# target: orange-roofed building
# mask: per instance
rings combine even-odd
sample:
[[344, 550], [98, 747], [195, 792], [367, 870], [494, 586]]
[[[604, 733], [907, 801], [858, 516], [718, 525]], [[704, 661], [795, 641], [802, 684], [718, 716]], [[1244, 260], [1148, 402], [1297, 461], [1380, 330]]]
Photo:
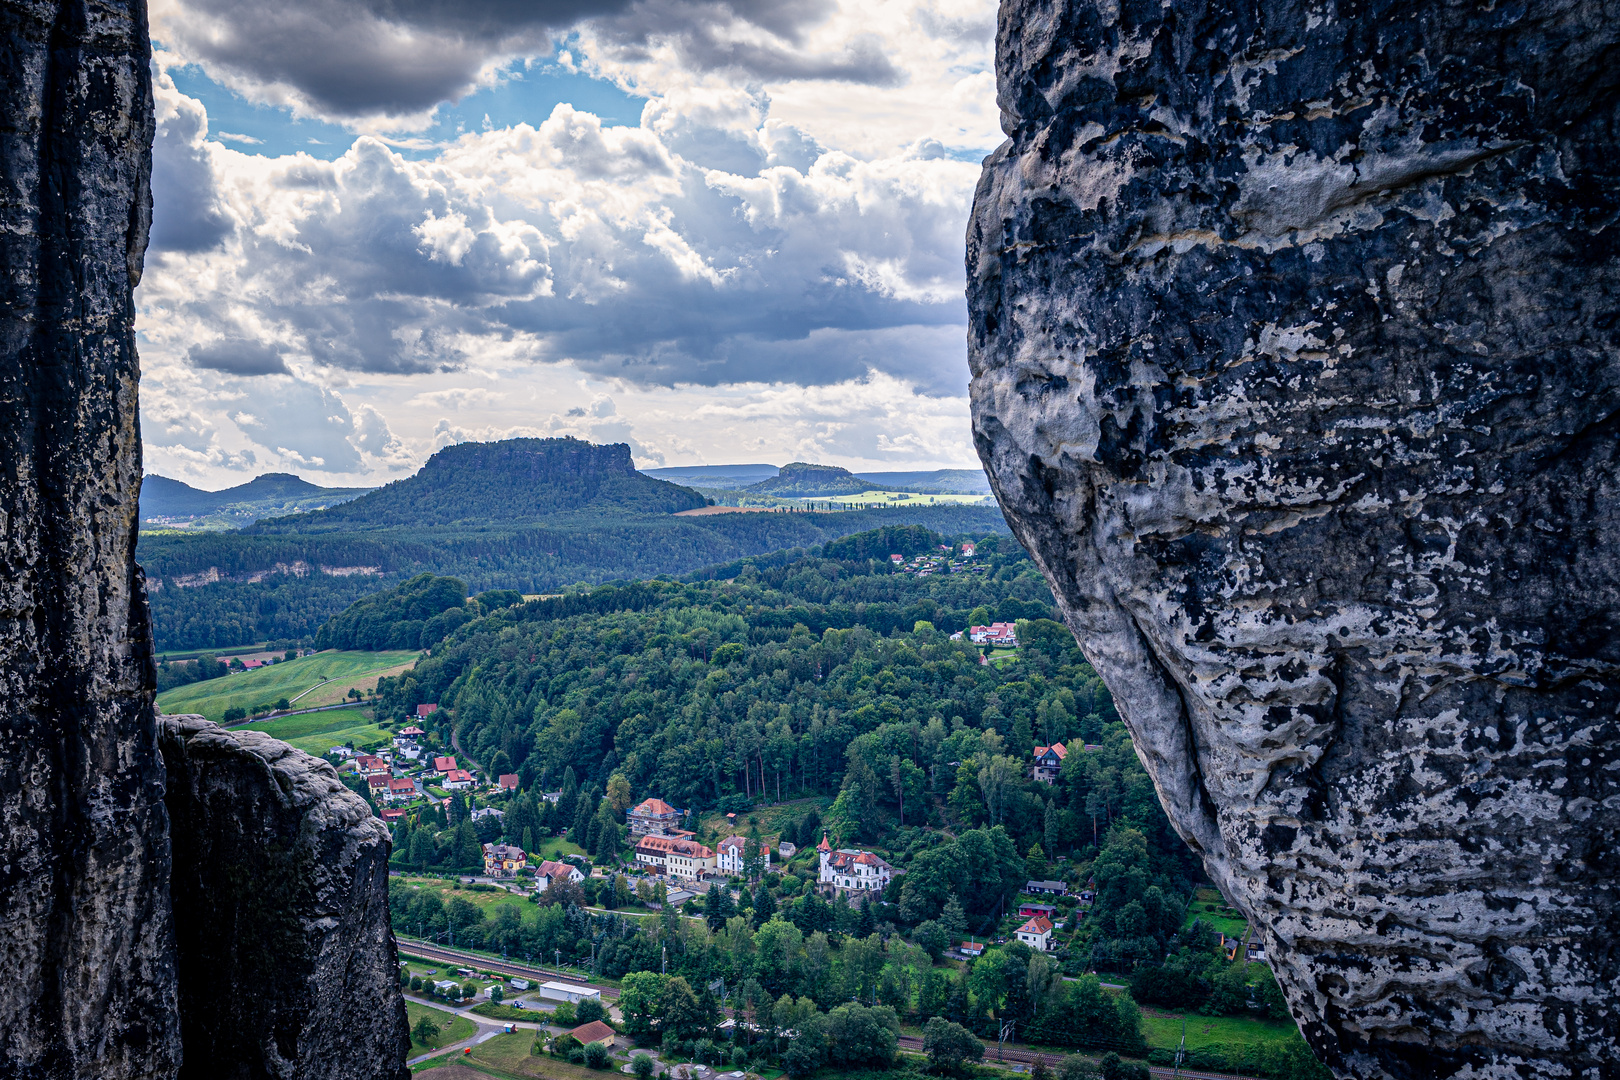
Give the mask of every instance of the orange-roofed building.
[[1033, 751], [1033, 779], [1050, 784], [1056, 781], [1068, 750], [1063, 744], [1054, 744], [1050, 746], [1036, 746]]
[[649, 798], [626, 813], [627, 821], [632, 835], [664, 835], [674, 831], [681, 817], [680, 811], [662, 800], [655, 798]]
[[1030, 919], [1017, 929], [1016, 936], [1018, 940], [1039, 951], [1049, 951], [1051, 946], [1052, 923], [1043, 916], [1037, 916]]

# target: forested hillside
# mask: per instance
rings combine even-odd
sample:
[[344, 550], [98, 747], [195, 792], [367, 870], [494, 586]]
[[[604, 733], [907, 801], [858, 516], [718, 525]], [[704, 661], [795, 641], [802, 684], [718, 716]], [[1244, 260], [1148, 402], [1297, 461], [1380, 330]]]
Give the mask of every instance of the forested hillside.
[[262, 533], [308, 533], [432, 525], [488, 526], [494, 524], [531, 523], [570, 514], [669, 514], [706, 505], [703, 497], [689, 488], [642, 475], [634, 469], [628, 444], [597, 445], [571, 438], [459, 443], [436, 452], [413, 476], [386, 485], [361, 498], [327, 510], [261, 522], [254, 531]]
[[421, 526], [305, 535], [250, 530], [189, 536], [170, 534], [142, 537], [137, 555], [147, 573], [156, 640], [160, 650], [216, 647], [263, 640], [311, 638], [322, 623], [357, 600], [423, 572], [457, 577], [475, 592], [504, 587], [527, 593], [555, 592], [568, 585], [681, 573], [746, 555], [813, 546], [887, 522], [914, 522], [946, 533], [1006, 531], [996, 507], [939, 507], [821, 513], [756, 513], [690, 517], [663, 515], [570, 520], [566, 525], [507, 528]]
[[[849, 841], [876, 841], [903, 827], [956, 823], [1004, 827], [1022, 853], [1037, 842], [1054, 854], [1097, 842], [1111, 820], [1129, 812], [1158, 846], [1182, 851], [1128, 747], [1116, 753], [1106, 736], [1123, 737], [1107, 692], [1053, 614], [1049, 592], [1024, 553], [1009, 539], [985, 538], [978, 549], [987, 572], [914, 576], [881, 561], [810, 554], [739, 562], [692, 582], [638, 582], [523, 604], [462, 626], [408, 673], [378, 686], [379, 715], [402, 718], [426, 701], [452, 710], [462, 746], [493, 771], [519, 771], [532, 784], [556, 785], [570, 768], [581, 785], [601, 788], [618, 772], [638, 796], [652, 793], [681, 806], [736, 808], [763, 794], [774, 800], [812, 794], [838, 796], [824, 820]], [[1104, 748], [1076, 759], [1074, 783], [1055, 802], [1020, 781], [1032, 746], [1077, 738]], [[949, 639], [950, 632], [991, 620], [1019, 621], [1024, 646], [1012, 662], [985, 664], [977, 646]], [[1087, 801], [1097, 783], [1107, 788], [1102, 806]], [[845, 548], [885, 548], [864, 539]]]
[[244, 484], [216, 491], [207, 491], [158, 475], [144, 476], [140, 496], [140, 515], [143, 522], [216, 528], [240, 528], [264, 517], [283, 515], [324, 508], [356, 498], [370, 490], [366, 488], [322, 488], [291, 474], [267, 472]]
[[[1266, 966], [1230, 961], [1194, 899], [1203, 878], [1195, 857], [1171, 829], [1107, 692], [1052, 613], [1050, 595], [1025, 554], [1008, 538], [981, 538], [974, 572], [905, 573], [887, 554], [938, 551], [943, 538], [915, 528], [896, 528], [706, 569], [688, 579], [607, 586], [502, 608], [457, 628], [410, 671], [378, 684], [378, 714], [386, 724], [421, 723], [433, 748], [452, 745], [486, 774], [518, 773], [519, 791], [486, 797], [504, 816], [474, 819], [465, 796], [411, 810], [395, 827], [394, 867], [408, 873], [391, 890], [396, 929], [515, 955], [564, 956], [622, 982], [627, 1031], [668, 1051], [695, 1054], [721, 1018], [705, 995], [674, 1005], [719, 978], [762, 1034], [739, 1043], [736, 1060], [779, 1063], [791, 1073], [892, 1062], [893, 1048], [834, 1050], [825, 1039], [778, 1039], [769, 1032], [957, 1024], [994, 1040], [1009, 1019], [1028, 1042], [1148, 1055], [1147, 1021], [1135, 1002], [1201, 1010], [1247, 1041], [1199, 1051], [1198, 1063], [1286, 1080], [1323, 1077], [1291, 1026]], [[652, 921], [588, 911], [659, 899], [659, 882], [629, 875], [625, 810], [649, 796], [683, 807], [706, 843], [731, 830], [800, 846], [776, 874], [751, 871], [693, 901]], [[478, 867], [481, 843], [499, 840], [533, 851], [580, 850], [607, 875], [551, 886], [537, 901], [482, 911], [428, 875]], [[1012, 941], [963, 966], [941, 965], [943, 952], [965, 936], [1011, 938], [1026, 881], [1059, 876], [1088, 896], [1058, 899], [1064, 920], [1049, 954]], [[825, 833], [835, 845], [871, 847], [901, 872], [879, 893], [857, 903], [819, 894], [814, 845]], [[1017, 622], [1020, 648], [987, 655], [950, 632], [996, 619]], [[1032, 747], [1062, 742], [1068, 755], [1051, 785], [1029, 775]], [[1092, 970], [1131, 982], [1131, 994], [1107, 991]], [[430, 718], [416, 718], [417, 704], [439, 704]]]
[[886, 522], [915, 522], [949, 532], [1006, 531], [998, 511], [989, 507], [922, 507], [899, 510], [815, 513], [789, 512], [678, 516], [679, 511], [703, 507], [705, 499], [693, 490], [636, 473], [626, 445], [598, 446], [572, 439], [525, 439], [451, 446], [437, 453], [417, 474], [336, 508], [264, 521], [243, 530], [196, 535], [168, 533], [142, 536], [137, 555], [147, 575], [157, 647], [166, 650], [235, 646], [256, 641], [310, 639], [324, 621], [363, 597], [422, 573], [455, 576], [476, 592], [497, 588], [544, 594], [575, 584], [676, 574], [747, 555], [809, 547]]

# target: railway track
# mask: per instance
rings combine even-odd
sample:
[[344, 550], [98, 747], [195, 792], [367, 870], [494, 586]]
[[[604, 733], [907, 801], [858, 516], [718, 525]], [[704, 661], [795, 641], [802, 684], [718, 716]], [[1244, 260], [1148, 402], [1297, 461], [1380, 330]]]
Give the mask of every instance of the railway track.
[[[566, 981], [600, 990], [604, 1001], [617, 1000], [620, 995], [617, 989], [584, 981], [577, 976], [519, 962], [505, 961], [466, 951], [399, 938], [401, 950], [426, 959], [531, 979]], [[1257, 1080], [1243, 1075], [1182, 1068], [1179, 1072], [1171, 1067], [1149, 1066], [1150, 1075], [1157, 1080]], [[1000, 1050], [1000, 1060], [1029, 1065], [1042, 1056], [1053, 1068], [1064, 1055], [1058, 1052], [1042, 1052], [1011, 1044]], [[919, 1054], [923, 1053], [923, 1039], [912, 1036], [900, 1036], [898, 1042], [902, 1049]], [[997, 1055], [995, 1044], [986, 1042], [985, 1061], [995, 1060]]]
[[567, 972], [559, 972], [533, 965], [490, 957], [480, 954], [417, 941], [401, 937], [399, 941], [400, 950], [429, 960], [462, 966], [540, 981], [563, 981], [600, 990], [604, 1001], [615, 1000], [621, 995], [615, 988], [593, 984]]

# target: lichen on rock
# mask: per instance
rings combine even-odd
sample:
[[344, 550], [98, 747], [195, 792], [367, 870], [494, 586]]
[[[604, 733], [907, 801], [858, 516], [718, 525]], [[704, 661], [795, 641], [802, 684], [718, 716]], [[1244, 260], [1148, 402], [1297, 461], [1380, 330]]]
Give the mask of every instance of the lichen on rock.
[[160, 719], [160, 744], [167, 769], [174, 870], [172, 882], [185, 1057], [180, 1080], [319, 1076], [339, 1080], [397, 1080], [407, 1075], [403, 1063], [410, 1042], [388, 905], [388, 831], [363, 800], [347, 789], [329, 764], [259, 732], [228, 730], [194, 715]]
[[1620, 617], [1620, 145], [1620, 21], [1603, 3], [1294, 5], [1007, 0], [998, 31], [998, 96], [1009, 141], [986, 160], [967, 240], [974, 439], [1009, 521], [1051, 582], [1065, 618], [1114, 695], [1171, 817], [1226, 894], [1266, 934], [1278, 975], [1307, 1039], [1341, 1076], [1587, 1077], [1620, 1059], [1620, 904]]

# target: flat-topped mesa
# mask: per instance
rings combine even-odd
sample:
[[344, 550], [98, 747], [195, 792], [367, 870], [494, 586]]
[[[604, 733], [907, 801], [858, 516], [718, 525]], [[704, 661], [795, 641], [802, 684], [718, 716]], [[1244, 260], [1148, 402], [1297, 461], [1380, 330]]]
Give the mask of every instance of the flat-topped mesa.
[[172, 881], [185, 1057], [180, 1079], [323, 1076], [332, 1080], [404, 1080], [409, 1037], [388, 906], [388, 831], [363, 800], [344, 786], [331, 765], [258, 732], [223, 729], [199, 716], [162, 717], [159, 742], [167, 768], [174, 874]]
[[1145, 7], [1073, 0], [1009, 0], [1001, 6], [997, 82], [1007, 143], [987, 160], [967, 238], [975, 441], [1010, 523], [1046, 573], [1068, 622], [1113, 693], [1170, 814], [1228, 897], [1260, 927], [1302, 1031], [1342, 1077], [1598, 1077], [1620, 1060], [1620, 728], [1620, 229], [1619, 22], [1596, 0], [1514, 6], [1376, 1], [1353, 8], [1171, 0]]

